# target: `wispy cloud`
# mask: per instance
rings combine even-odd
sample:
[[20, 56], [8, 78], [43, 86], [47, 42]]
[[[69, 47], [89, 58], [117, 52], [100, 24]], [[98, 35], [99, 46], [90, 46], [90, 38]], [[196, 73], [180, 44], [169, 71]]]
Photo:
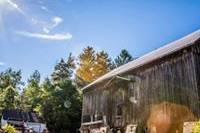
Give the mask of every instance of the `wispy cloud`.
[[15, 33], [28, 37], [36, 38], [40, 39], [53, 40], [69, 40], [73, 37], [72, 36], [70, 33], [66, 33], [54, 34], [48, 34], [34, 33], [23, 31], [19, 31]]
[[52, 29], [56, 28], [59, 24], [63, 22], [63, 19], [61, 17], [55, 16], [53, 17], [52, 17], [50, 22], [44, 21], [39, 20], [34, 18], [31, 18], [31, 22], [36, 25], [40, 27], [41, 27], [42, 31], [47, 34], [51, 32]]
[[52, 26], [53, 28], [59, 25], [63, 20], [61, 17], [55, 16], [55, 18], [54, 16], [52, 20], [54, 23]]
[[48, 8], [45, 6], [41, 6], [41, 9], [47, 12], [49, 12]]
[[[28, 37], [36, 38], [40, 39], [53, 40], [70, 40], [72, 37], [71, 33], [65, 32], [52, 33], [52, 30], [58, 26], [63, 22], [63, 19], [61, 17], [57, 16], [52, 17], [50, 20], [51, 21], [43, 21], [35, 18], [23, 11], [18, 4], [13, 0], [0, 0], [0, 8], [5, 6], [6, 8], [4, 9], [13, 9], [15, 10], [21, 14], [23, 14], [25, 18], [29, 20], [30, 22], [38, 27], [37, 29], [39, 28], [42, 30], [35, 32], [33, 32], [21, 30], [16, 32], [19, 36], [20, 35]], [[49, 11], [47, 7], [43, 5], [41, 7], [42, 10]]]
[[4, 62], [0, 62], [0, 66], [4, 66], [6, 64]]
[[14, 2], [10, 0], [6, 0], [9, 4], [19, 12], [23, 14], [24, 14], [23, 10], [15, 3]]
[[51, 22], [40, 21], [36, 19], [32, 18], [32, 22], [35, 24], [41, 25], [42, 31], [44, 32], [40, 33], [36, 32], [36, 33], [25, 31], [17, 31], [16, 33], [20, 35], [22, 35], [28, 37], [36, 38], [40, 39], [53, 40], [70, 40], [72, 37], [73, 36], [69, 33], [51, 33], [51, 30], [55, 28], [61, 23], [63, 22], [63, 19], [61, 17], [55, 16], [51, 19]]
[[51, 19], [51, 23], [47, 23], [43, 25], [43, 28], [42, 28], [45, 33], [49, 33], [50, 31], [56, 27], [61, 23], [62, 23], [63, 19], [60, 17], [56, 16]]
[[0, 6], [4, 7], [6, 9], [14, 9], [20, 13], [24, 15], [25, 15], [24, 11], [21, 9], [17, 3], [13, 2], [13, 0], [0, 0]]

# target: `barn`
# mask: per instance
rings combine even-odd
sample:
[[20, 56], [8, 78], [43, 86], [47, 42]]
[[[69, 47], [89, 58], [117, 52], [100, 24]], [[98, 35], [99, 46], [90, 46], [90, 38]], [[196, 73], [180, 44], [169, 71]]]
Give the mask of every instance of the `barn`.
[[[36, 113], [30, 112], [25, 112], [21, 110], [17, 109], [5, 109], [5, 111], [4, 109], [2, 113], [1, 124], [1, 128], [2, 128], [7, 124], [13, 125], [18, 131], [23, 131], [23, 128], [25, 128], [26, 132], [28, 130], [32, 130], [33, 133], [42, 133], [45, 129], [46, 131], [46, 124], [42, 122], [39, 118]], [[24, 127], [24, 123], [27, 126], [25, 127]]]
[[197, 120], [200, 115], [200, 35], [200, 30], [198, 30], [180, 39], [170, 43], [147, 54], [115, 69], [109, 72], [83, 88], [83, 98], [82, 115], [81, 130], [83, 133], [87, 133], [95, 131], [98, 132], [117, 132], [136, 132], [140, 133], [144, 132], [153, 133], [183, 133], [183, 126], [184, 122], [193, 121]]

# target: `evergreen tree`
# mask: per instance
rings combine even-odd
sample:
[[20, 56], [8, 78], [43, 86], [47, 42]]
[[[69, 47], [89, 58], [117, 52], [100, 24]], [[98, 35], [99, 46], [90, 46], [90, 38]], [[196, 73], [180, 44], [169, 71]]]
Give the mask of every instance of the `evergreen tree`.
[[79, 56], [79, 64], [78, 64], [79, 66], [76, 72], [76, 74], [79, 78], [80, 79], [87, 83], [92, 82], [94, 80], [94, 76], [93, 72], [95, 60], [95, 50], [91, 47], [88, 46], [88, 48], [87, 46]]
[[33, 74], [32, 74], [28, 80], [28, 82], [33, 84], [38, 85], [40, 82], [40, 78], [41, 78], [40, 74], [38, 70], [35, 70]]
[[81, 53], [79, 57], [79, 61], [78, 68], [76, 72], [77, 80], [78, 81], [85, 82], [81, 84], [87, 84], [95, 80], [99, 77], [103, 75], [109, 71], [110, 65], [110, 60], [108, 55], [105, 51], [95, 52], [95, 50], [91, 47], [88, 46], [88, 47], [84, 49], [82, 53]]
[[120, 54], [116, 57], [112, 63], [111, 68], [112, 69], [116, 68], [133, 60], [133, 58], [129, 52], [127, 50], [123, 49], [124, 50], [121, 50]]
[[[61, 59], [61, 61], [57, 64], [56, 65], [54, 70], [51, 76], [51, 79], [48, 78], [44, 80], [42, 84], [37, 84], [40, 82], [36, 82], [34, 81], [39, 81], [38, 78], [32, 78], [35, 77], [41, 77], [39, 76], [35, 76], [38, 74], [33, 74], [29, 80], [27, 87], [27, 92], [25, 92], [25, 96], [29, 96], [24, 98], [24, 100], [29, 102], [25, 102], [26, 107], [34, 109], [45, 121], [47, 124], [48, 129], [53, 133], [63, 133], [70, 132], [68, 133], [75, 132], [80, 128], [81, 116], [81, 98], [80, 94], [74, 85], [71, 79], [73, 70], [75, 67], [74, 59], [70, 54], [67, 60]], [[33, 97], [30, 97], [31, 93]]]
[[46, 79], [42, 85], [42, 92], [43, 92], [41, 96], [42, 100], [41, 101], [41, 106], [37, 108], [41, 114], [44, 118], [44, 119], [47, 123], [48, 128], [51, 132], [55, 133], [59, 132], [60, 133], [72, 132], [76, 132], [80, 126], [81, 116], [81, 99], [80, 94], [76, 88], [73, 84], [71, 79], [69, 78], [71, 77], [65, 77], [65, 79], [60, 80], [55, 84], [51, 82], [52, 80]]
[[46, 92], [46, 95], [43, 95], [42, 105], [40, 109], [47, 124], [48, 128], [51, 132], [55, 133], [59, 132], [60, 133], [72, 132], [76, 132], [80, 126], [81, 116], [81, 102], [80, 95], [75, 87], [70, 80], [63, 80], [58, 84], [60, 85], [55, 86], [49, 82], [46, 82], [43, 86]]
[[101, 51], [101, 52], [96, 53], [96, 56], [94, 66], [94, 72], [93, 70], [94, 75], [94, 79], [96, 79], [101, 76], [108, 72], [110, 67], [110, 60], [108, 55], [105, 51]]
[[23, 82], [21, 80], [22, 76], [21, 78], [21, 71], [19, 70], [20, 71], [15, 71], [10, 68], [6, 70], [5, 71], [0, 73], [0, 91], [1, 91], [9, 86], [13, 86], [12, 87], [19, 90], [20, 89], [20, 85], [23, 85]]
[[19, 91], [22, 84], [23, 86], [23, 82], [21, 80], [21, 71], [15, 71], [10, 68], [6, 70], [5, 71], [0, 73], [0, 110], [7, 109], [19, 108], [20, 107], [19, 97]]
[[75, 62], [74, 56], [73, 58], [71, 52], [68, 57], [67, 61], [66, 61], [63, 59], [62, 58], [58, 64], [57, 63], [54, 69], [54, 71], [51, 76], [52, 76], [52, 80], [53, 80], [55, 84], [58, 84], [56, 83], [67, 78], [70, 78], [72, 76], [73, 70], [74, 68], [75, 70], [75, 64], [74, 60]]
[[22, 100], [23, 106], [25, 110], [30, 111], [36, 110], [37, 106], [39, 106], [41, 98], [41, 95], [42, 91], [41, 93], [40, 82], [40, 74], [36, 69], [33, 74], [32, 74], [28, 80], [28, 83], [26, 88], [25, 88], [22, 96]]
[[9, 86], [5, 89], [3, 91], [0, 96], [1, 96], [0, 99], [1, 109], [12, 109], [16, 108], [16, 98], [18, 95], [18, 93], [15, 88], [10, 85], [11, 86]]

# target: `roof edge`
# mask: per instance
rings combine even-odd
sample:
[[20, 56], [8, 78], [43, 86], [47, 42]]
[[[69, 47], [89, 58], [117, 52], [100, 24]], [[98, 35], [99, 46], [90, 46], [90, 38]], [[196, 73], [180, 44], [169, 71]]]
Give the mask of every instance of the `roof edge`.
[[179, 39], [165, 45], [142, 56], [130, 62], [119, 67], [114, 69], [111, 71], [100, 77], [96, 80], [82, 88], [82, 90], [84, 90], [93, 86], [99, 83], [112, 77], [126, 72], [137, 68], [154, 61], [156, 60], [164, 57], [180, 50], [190, 46], [200, 39], [200, 29]]

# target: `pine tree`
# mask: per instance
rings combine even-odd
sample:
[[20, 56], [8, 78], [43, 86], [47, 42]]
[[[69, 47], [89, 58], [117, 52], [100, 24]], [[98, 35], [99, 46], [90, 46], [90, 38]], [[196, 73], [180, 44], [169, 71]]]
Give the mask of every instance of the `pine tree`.
[[1, 110], [5, 109], [18, 108], [20, 107], [19, 96], [19, 91], [22, 84], [23, 86], [23, 82], [21, 80], [21, 71], [15, 71], [10, 68], [6, 70], [5, 71], [0, 73], [0, 108]]
[[76, 130], [80, 127], [81, 115], [81, 100], [80, 95], [76, 88], [73, 84], [71, 80], [65, 80], [60, 81], [57, 85], [56, 85], [50, 82], [52, 81], [46, 79], [42, 85], [42, 88], [43, 92], [42, 99], [43, 99], [41, 105], [40, 109], [39, 109], [42, 115], [47, 123], [48, 129], [53, 133], [57, 133], [57, 132], [61, 133], [70, 132], [76, 132]]
[[108, 55], [105, 51], [95, 52], [95, 50], [91, 47], [88, 46], [88, 47], [84, 49], [82, 53], [80, 54], [79, 59], [79, 65], [77, 70], [76, 73], [78, 81], [79, 81], [86, 82], [82, 84], [87, 84], [95, 80], [109, 71], [110, 65], [110, 60]]
[[74, 68], [75, 70], [75, 64], [74, 60], [75, 62], [74, 56], [73, 58], [71, 52], [68, 57], [67, 61], [66, 61], [63, 59], [62, 58], [58, 64], [57, 63], [54, 69], [54, 71], [51, 76], [52, 76], [52, 79], [55, 84], [56, 84], [61, 81], [67, 79], [65, 78], [70, 78], [72, 76], [73, 70]]
[[10, 68], [6, 70], [5, 71], [0, 73], [0, 90], [1, 88], [0, 92], [2, 89], [8, 88], [6, 87], [11, 86], [19, 90], [20, 89], [20, 85], [23, 85], [23, 82], [21, 80], [22, 76], [21, 78], [21, 71], [19, 70], [20, 71], [15, 71]]
[[93, 71], [94, 75], [94, 79], [96, 79], [101, 76], [108, 72], [110, 67], [110, 60], [108, 55], [105, 51], [101, 51], [101, 52], [96, 53], [96, 57], [94, 65], [94, 73]]
[[14, 87], [10, 86], [8, 86], [3, 92], [3, 94], [2, 92], [0, 96], [2, 97], [0, 99], [1, 109], [12, 109], [16, 108], [16, 96], [18, 96], [18, 93]]
[[116, 57], [112, 63], [111, 68], [112, 69], [116, 68], [133, 60], [133, 58], [129, 52], [125, 49], [121, 50], [120, 54]]
[[23, 108], [28, 111], [32, 111], [36, 109], [40, 102], [41, 98], [41, 95], [42, 91], [41, 93], [40, 82], [40, 74], [36, 69], [33, 74], [32, 74], [28, 80], [28, 83], [26, 87], [23, 92], [22, 96], [22, 100]]
[[[58, 67], [54, 70], [53, 75], [56, 71], [60, 70], [58, 71], [60, 72], [55, 75], [59, 77], [55, 79], [54, 75], [52, 77], [52, 79], [46, 79], [41, 86], [42, 92], [40, 105], [36, 108], [40, 115], [44, 118], [47, 123], [48, 129], [53, 133], [57, 133], [57, 132], [61, 133], [70, 132], [76, 132], [76, 130], [80, 127], [81, 115], [81, 99], [80, 94], [75, 86], [72, 81], [71, 78], [72, 75], [68, 73], [72, 70], [73, 66], [74, 65], [69, 65], [69, 64], [73, 64], [71, 60], [70, 62], [69, 59], [65, 63], [61, 63], [62, 65]], [[63, 67], [65, 66], [66, 68]], [[68, 65], [67, 64], [68, 61]]]
[[87, 46], [89, 47], [87, 47], [82, 51], [84, 52], [80, 54], [79, 59], [79, 66], [76, 72], [76, 74], [79, 78], [87, 83], [92, 82], [94, 80], [94, 76], [93, 72], [95, 60], [95, 50], [91, 47]]

